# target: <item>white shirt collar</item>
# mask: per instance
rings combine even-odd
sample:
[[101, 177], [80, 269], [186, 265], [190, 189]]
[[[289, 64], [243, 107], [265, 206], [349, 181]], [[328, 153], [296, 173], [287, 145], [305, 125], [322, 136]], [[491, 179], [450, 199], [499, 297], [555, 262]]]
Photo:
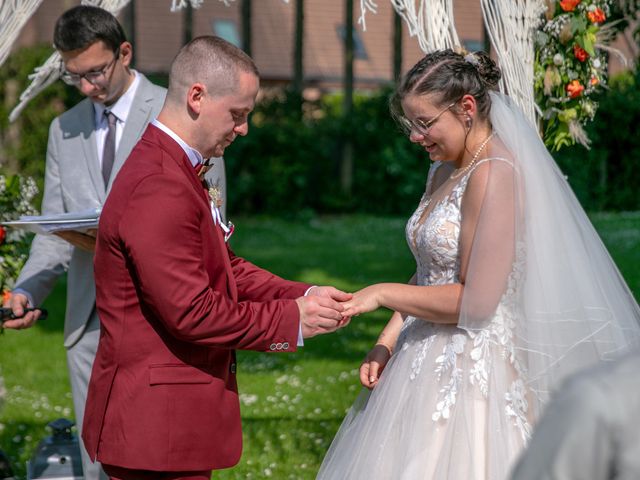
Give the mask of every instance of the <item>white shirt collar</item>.
[[156, 119], [155, 119], [150, 123], [158, 128], [175, 140], [183, 150], [191, 162], [194, 167], [205, 162], [200, 152], [195, 149], [191, 147], [185, 142], [174, 132], [168, 127]]
[[140, 83], [140, 75], [135, 70], [131, 70], [134, 76], [134, 78], [131, 84], [121, 97], [112, 105], [108, 107], [100, 103], [94, 102], [95, 123], [98, 127], [103, 122], [104, 118], [103, 114], [105, 110], [108, 110], [114, 114], [119, 122], [126, 123], [135, 95]]

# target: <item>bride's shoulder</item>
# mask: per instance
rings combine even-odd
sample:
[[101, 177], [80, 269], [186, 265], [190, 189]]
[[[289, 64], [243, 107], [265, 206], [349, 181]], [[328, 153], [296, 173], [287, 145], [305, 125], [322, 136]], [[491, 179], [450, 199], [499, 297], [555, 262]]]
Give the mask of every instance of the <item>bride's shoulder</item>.
[[429, 172], [427, 182], [427, 190], [432, 192], [434, 191], [447, 180], [448, 180], [454, 169], [450, 163], [446, 162], [439, 161], [435, 161], [431, 166]]

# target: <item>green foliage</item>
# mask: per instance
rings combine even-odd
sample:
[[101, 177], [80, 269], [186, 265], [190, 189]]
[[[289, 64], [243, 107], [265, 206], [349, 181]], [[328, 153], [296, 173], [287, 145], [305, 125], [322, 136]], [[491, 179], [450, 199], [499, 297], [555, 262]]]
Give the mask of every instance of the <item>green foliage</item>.
[[[286, 92], [259, 102], [251, 118], [250, 135], [236, 140], [225, 152], [229, 183], [229, 211], [231, 215], [262, 213], [307, 218], [317, 213], [352, 212], [383, 214], [408, 214], [423, 193], [429, 163], [428, 156], [421, 148], [410, 143], [390, 117], [387, 100], [391, 91], [388, 87], [369, 94], [355, 93], [352, 119], [344, 118], [341, 94], [325, 95], [318, 100], [301, 102], [298, 96]], [[565, 148], [554, 155], [587, 210], [634, 210], [640, 208], [638, 164], [639, 137], [633, 129], [640, 117], [640, 82], [637, 74], [626, 74], [611, 81], [610, 88], [592, 100], [600, 105], [595, 120], [587, 125], [587, 133], [592, 142], [591, 151], [578, 146]], [[34, 177], [40, 185], [43, 181], [48, 127], [53, 117], [82, 99], [76, 89], [57, 82], [49, 87], [31, 102], [14, 125], [8, 125], [8, 111], [16, 102], [7, 102], [7, 92], [12, 89], [19, 94], [27, 84], [26, 76], [51, 53], [49, 46], [17, 51], [0, 70], [0, 172], [18, 172]], [[557, 147], [572, 142], [568, 127], [570, 121], [578, 116], [578, 110], [566, 108], [547, 123], [556, 133]], [[351, 193], [344, 193], [340, 183], [343, 152], [349, 143], [354, 157]]]
[[[12, 288], [15, 280], [27, 258], [31, 237], [23, 231], [4, 227], [0, 225], [0, 300], [4, 291]], [[38, 191], [34, 181], [30, 178], [24, 178], [16, 175], [8, 177], [0, 174], [0, 222], [14, 220], [23, 215], [35, 214], [32, 206], [33, 198], [37, 195]]]
[[20, 49], [11, 55], [0, 69], [0, 172], [19, 173], [35, 178], [41, 188], [44, 179], [45, 157], [49, 125], [55, 117], [78, 102], [82, 97], [76, 89], [61, 82], [56, 82], [48, 87], [29, 103], [18, 119], [11, 125], [8, 119], [9, 113], [18, 102], [18, 97], [32, 81], [27, 77], [53, 53], [51, 46], [41, 46]]
[[576, 145], [555, 154], [556, 159], [564, 173], [568, 175], [570, 183], [585, 209], [590, 210], [611, 210], [615, 211], [640, 209], [640, 177], [639, 173], [640, 137], [635, 126], [640, 124], [640, 70], [634, 74], [628, 72], [611, 80], [609, 91], [601, 94], [597, 100], [600, 105], [595, 121], [587, 126], [587, 133], [592, 142], [590, 151]]
[[[276, 354], [238, 351], [238, 379], [244, 435], [244, 451], [239, 466], [214, 474], [215, 479], [314, 479], [324, 455], [347, 410], [360, 390], [357, 368], [388, 318], [389, 312], [382, 310], [354, 318], [348, 327], [336, 333], [307, 340], [304, 347], [294, 354]], [[404, 238], [405, 216], [399, 218], [376, 216], [350, 216], [292, 221], [264, 218], [238, 218], [231, 242], [235, 252], [284, 277], [317, 284], [332, 284], [350, 291], [381, 281], [406, 282], [416, 268]], [[24, 463], [33, 453], [38, 441], [47, 434], [45, 423], [63, 416], [72, 419], [72, 405], [63, 345], [63, 327], [65, 286], [62, 282], [44, 304], [49, 311], [49, 318], [27, 331], [7, 331], [0, 339], [0, 359], [7, 388], [6, 405], [0, 413], [0, 446], [10, 457], [15, 473], [24, 478]], [[600, 214], [592, 219], [636, 298], [640, 298], [640, 213]]]
[[[390, 117], [387, 104], [389, 89], [384, 89], [369, 96], [356, 95], [353, 116], [349, 122], [342, 113], [342, 97], [338, 95], [326, 95], [316, 102], [305, 102], [301, 116], [298, 100], [289, 94], [266, 100], [257, 105], [251, 119], [250, 134], [236, 141], [225, 153], [229, 179], [233, 179], [229, 191], [231, 211], [245, 213], [267, 212], [283, 215], [305, 216], [310, 212], [373, 212], [384, 214], [409, 211], [419, 198], [424, 188], [428, 161], [426, 155], [403, 136]], [[342, 192], [340, 184], [340, 165], [345, 141], [351, 141], [354, 162], [353, 187], [350, 196]]]

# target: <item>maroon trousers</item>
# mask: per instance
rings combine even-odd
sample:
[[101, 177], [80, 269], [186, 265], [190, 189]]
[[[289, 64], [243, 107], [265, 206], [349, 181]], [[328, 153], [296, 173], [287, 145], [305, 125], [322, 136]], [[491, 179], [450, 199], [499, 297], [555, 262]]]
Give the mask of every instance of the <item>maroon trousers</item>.
[[136, 470], [110, 465], [102, 464], [102, 467], [111, 480], [211, 480], [212, 470], [202, 471], [163, 472], [143, 470]]

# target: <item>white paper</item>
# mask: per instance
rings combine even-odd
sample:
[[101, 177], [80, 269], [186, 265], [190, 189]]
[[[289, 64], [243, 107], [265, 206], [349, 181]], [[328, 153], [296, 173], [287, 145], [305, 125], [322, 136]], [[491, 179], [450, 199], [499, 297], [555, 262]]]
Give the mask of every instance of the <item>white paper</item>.
[[78, 212], [71, 212], [60, 214], [37, 216], [21, 216], [19, 219], [14, 221], [2, 222], [2, 225], [18, 228], [40, 234], [51, 234], [60, 231], [70, 230], [83, 231], [97, 228], [101, 209], [97, 208]]

